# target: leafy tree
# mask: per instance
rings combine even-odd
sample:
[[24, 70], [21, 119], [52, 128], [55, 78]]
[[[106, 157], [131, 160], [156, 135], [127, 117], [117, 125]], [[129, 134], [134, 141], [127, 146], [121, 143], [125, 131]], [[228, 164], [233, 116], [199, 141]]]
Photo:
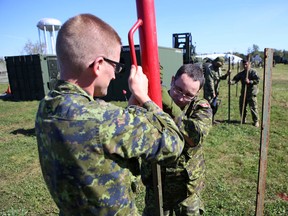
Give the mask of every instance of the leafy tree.
[[248, 46], [247, 53], [247, 54], [251, 54], [252, 53], [252, 49], [249, 47]]
[[233, 52], [233, 54], [243, 59], [247, 56], [242, 53], [237, 52]]
[[259, 51], [259, 46], [255, 44], [253, 44], [252, 48], [252, 52], [254, 55], [258, 53]]
[[33, 54], [43, 54], [44, 52], [45, 45], [38, 42], [33, 43], [31, 40], [28, 40], [25, 45], [21, 53], [24, 54], [30, 55]]
[[281, 50], [274, 49], [274, 55], [277, 56], [283, 57], [283, 51]]
[[283, 50], [283, 57], [288, 58], [288, 51]]
[[262, 55], [260, 51], [259, 50], [259, 46], [255, 44], [253, 44], [251, 49], [251, 47], [248, 48], [247, 53], [248, 54], [252, 55], [253, 56], [257, 55], [257, 54], [261, 56]]
[[287, 62], [288, 64], [288, 51], [282, 50], [280, 50], [274, 49], [273, 58], [274, 59], [276, 63], [285, 63]]

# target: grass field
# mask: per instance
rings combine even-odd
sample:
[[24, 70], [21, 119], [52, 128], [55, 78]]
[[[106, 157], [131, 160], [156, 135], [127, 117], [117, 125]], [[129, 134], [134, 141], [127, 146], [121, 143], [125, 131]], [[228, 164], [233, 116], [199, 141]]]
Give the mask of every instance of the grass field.
[[[205, 143], [205, 156], [207, 168], [206, 187], [203, 197], [206, 205], [206, 215], [254, 215], [255, 211], [257, 190], [260, 137], [261, 129], [253, 127], [250, 112], [248, 116], [248, 124], [239, 125], [238, 99], [236, 95], [236, 86], [231, 87], [231, 124], [227, 123], [227, 92], [228, 88], [226, 82], [222, 80], [220, 91], [222, 103], [216, 116], [222, 123], [213, 127]], [[18, 102], [0, 99], [0, 197], [0, 215], [56, 215], [58, 211], [46, 188], [40, 171], [34, 125], [35, 115], [39, 101]], [[288, 65], [280, 64], [273, 68], [272, 83], [270, 138], [268, 153], [268, 160], [264, 215], [288, 215], [288, 201], [286, 200], [288, 193], [288, 147], [287, 143], [288, 135]], [[137, 202], [140, 212], [143, 208], [143, 190], [139, 190], [137, 198]], [[263, 86], [262, 80], [259, 86], [260, 92], [258, 98], [259, 108], [261, 112]], [[8, 84], [0, 84], [0, 93], [5, 92]], [[259, 74], [263, 77], [263, 68], [257, 68]], [[238, 96], [240, 91], [240, 86], [238, 86]], [[237, 73], [234, 69], [232, 76]]]

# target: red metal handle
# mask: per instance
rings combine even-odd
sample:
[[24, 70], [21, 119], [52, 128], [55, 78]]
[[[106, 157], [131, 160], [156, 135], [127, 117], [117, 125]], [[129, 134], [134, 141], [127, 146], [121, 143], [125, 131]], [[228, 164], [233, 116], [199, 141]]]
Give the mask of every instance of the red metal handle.
[[[131, 30], [131, 32], [141, 25], [142, 25], [139, 31], [140, 46], [141, 56], [141, 63], [143, 70], [149, 81], [148, 92], [150, 97], [158, 106], [162, 108], [162, 100], [160, 78], [160, 72], [157, 40], [156, 23], [154, 4], [154, 0], [136, 0], [138, 20], [134, 26]], [[152, 166], [154, 185], [156, 203], [157, 209], [156, 207], [155, 215], [163, 216], [163, 208], [161, 176], [161, 172], [160, 165], [154, 163]], [[137, 63], [134, 47], [134, 43], [130, 43], [130, 48], [133, 64]], [[129, 36], [130, 39], [133, 41], [132, 37]]]
[[130, 55], [132, 60], [132, 64], [136, 66], [137, 68], [138, 64], [137, 66], [137, 61], [135, 49], [133, 36], [135, 32], [143, 23], [144, 22], [140, 19], [137, 20], [137, 21], [130, 30], [128, 34], [129, 45], [130, 49]]

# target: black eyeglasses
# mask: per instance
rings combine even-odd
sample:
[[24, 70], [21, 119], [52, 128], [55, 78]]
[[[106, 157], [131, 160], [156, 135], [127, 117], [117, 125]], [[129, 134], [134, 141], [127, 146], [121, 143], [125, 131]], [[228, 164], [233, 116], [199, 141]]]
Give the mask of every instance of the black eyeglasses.
[[111, 64], [114, 68], [115, 75], [116, 74], [117, 74], [121, 72], [125, 67], [125, 64], [124, 64], [117, 62], [114, 61], [107, 58], [103, 57], [104, 61], [105, 61]]
[[[117, 74], [121, 72], [125, 67], [125, 64], [117, 62], [114, 61], [107, 58], [103, 57], [104, 62], [105, 61], [114, 67], [114, 73]], [[92, 61], [94, 62], [90, 64], [89, 67], [93, 67], [95, 63], [95, 61]]]
[[196, 96], [197, 95], [192, 96], [184, 94], [180, 89], [180, 88], [175, 85], [175, 83], [174, 81], [172, 88], [172, 89], [174, 92], [176, 94], [181, 97], [186, 101], [189, 102], [187, 101], [192, 101]]

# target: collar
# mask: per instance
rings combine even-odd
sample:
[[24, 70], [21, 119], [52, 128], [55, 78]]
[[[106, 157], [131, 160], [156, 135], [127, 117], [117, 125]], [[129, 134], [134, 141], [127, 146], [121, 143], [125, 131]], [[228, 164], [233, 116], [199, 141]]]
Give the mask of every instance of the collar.
[[93, 101], [94, 100], [92, 96], [91, 96], [86, 92], [79, 86], [75, 84], [62, 80], [58, 80], [56, 84], [55, 89], [54, 88], [53, 92], [63, 94], [79, 94], [87, 98], [91, 101]]

